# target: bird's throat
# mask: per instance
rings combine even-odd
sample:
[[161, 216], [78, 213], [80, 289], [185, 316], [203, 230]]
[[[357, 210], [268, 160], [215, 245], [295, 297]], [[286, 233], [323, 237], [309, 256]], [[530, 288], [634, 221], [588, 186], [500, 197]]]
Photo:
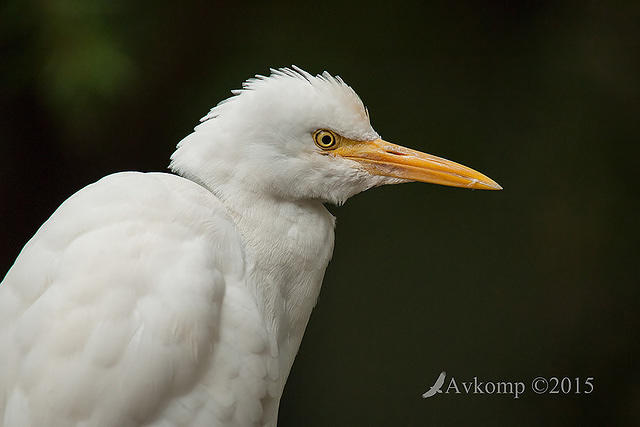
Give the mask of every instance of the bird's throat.
[[246, 252], [248, 284], [267, 328], [272, 354], [278, 356], [282, 373], [288, 374], [299, 346], [312, 310], [319, 294], [325, 270], [332, 254], [334, 239], [334, 218], [319, 201], [288, 202], [267, 197], [256, 197], [254, 192], [244, 198], [241, 191], [234, 191], [232, 197], [225, 197], [224, 201], [242, 236]]

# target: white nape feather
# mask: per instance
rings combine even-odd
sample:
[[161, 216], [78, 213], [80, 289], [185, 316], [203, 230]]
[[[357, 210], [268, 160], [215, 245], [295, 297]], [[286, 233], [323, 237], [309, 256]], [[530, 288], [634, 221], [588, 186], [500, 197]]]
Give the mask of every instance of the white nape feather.
[[183, 176], [126, 172], [108, 176], [76, 193], [61, 205], [29, 241], [0, 285], [0, 425], [7, 427], [34, 425], [132, 426], [224, 426], [275, 425], [280, 397], [317, 296], [333, 249], [334, 219], [321, 203], [342, 203], [350, 196], [371, 187], [402, 180], [371, 175], [353, 160], [320, 154], [311, 136], [316, 129], [327, 128], [355, 141], [378, 139], [360, 98], [341, 79], [325, 73], [315, 77], [297, 68], [283, 69], [249, 80], [230, 99], [215, 106], [193, 133], [180, 142], [172, 158], [170, 169]]

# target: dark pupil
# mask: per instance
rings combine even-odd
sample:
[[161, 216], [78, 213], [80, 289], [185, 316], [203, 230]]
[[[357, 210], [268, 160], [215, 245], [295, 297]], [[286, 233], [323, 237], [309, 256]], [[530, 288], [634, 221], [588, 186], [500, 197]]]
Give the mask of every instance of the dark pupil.
[[327, 135], [323, 135], [325, 136], [322, 136], [321, 140], [324, 145], [329, 145], [332, 141], [332, 140], [331, 136]]

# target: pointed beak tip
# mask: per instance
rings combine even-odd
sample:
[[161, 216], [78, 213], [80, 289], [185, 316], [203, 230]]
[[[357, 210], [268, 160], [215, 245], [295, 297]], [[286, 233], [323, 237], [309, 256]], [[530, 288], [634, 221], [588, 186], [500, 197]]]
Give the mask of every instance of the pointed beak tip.
[[490, 189], [495, 190], [500, 191], [498, 190], [503, 190], [503, 187], [501, 185], [494, 181], [492, 181], [492, 187], [494, 187]]
[[470, 182], [465, 185], [460, 185], [461, 187], [465, 187], [473, 189], [487, 190], [492, 191], [496, 191], [503, 190], [502, 186], [490, 178], [483, 175], [482, 178], [472, 178]]
[[487, 176], [478, 172], [471, 170], [472, 173], [476, 173], [478, 176], [473, 179], [472, 183], [479, 186], [472, 186], [472, 188], [478, 188], [486, 190], [496, 191], [503, 190], [503, 187], [495, 181]]

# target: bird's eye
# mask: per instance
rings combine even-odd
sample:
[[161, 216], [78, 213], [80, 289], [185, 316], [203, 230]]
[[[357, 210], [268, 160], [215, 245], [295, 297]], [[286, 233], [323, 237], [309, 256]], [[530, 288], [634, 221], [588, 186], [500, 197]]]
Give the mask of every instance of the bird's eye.
[[313, 138], [317, 146], [323, 149], [323, 150], [327, 150], [333, 148], [336, 144], [337, 139], [336, 134], [330, 131], [326, 130], [318, 130], [313, 134]]

